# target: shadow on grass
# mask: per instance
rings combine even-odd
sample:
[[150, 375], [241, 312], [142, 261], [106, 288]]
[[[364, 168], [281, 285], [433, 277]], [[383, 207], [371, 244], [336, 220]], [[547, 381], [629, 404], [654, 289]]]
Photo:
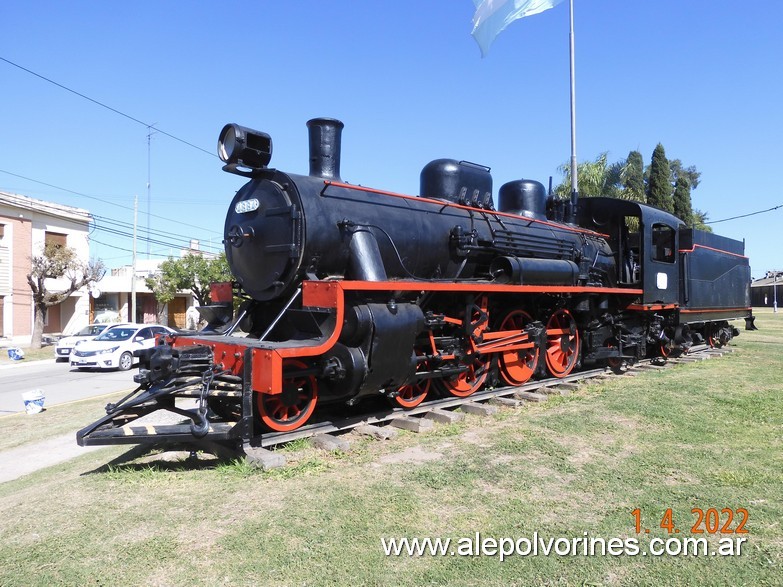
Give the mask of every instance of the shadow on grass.
[[233, 452], [223, 446], [218, 452], [219, 456], [203, 449], [195, 449], [191, 447], [168, 447], [164, 449], [154, 445], [138, 445], [107, 463], [95, 469], [82, 473], [82, 476], [111, 473], [154, 471], [159, 472], [179, 472], [217, 469], [223, 467], [238, 466], [239, 461], [243, 461], [243, 456], [239, 451]]

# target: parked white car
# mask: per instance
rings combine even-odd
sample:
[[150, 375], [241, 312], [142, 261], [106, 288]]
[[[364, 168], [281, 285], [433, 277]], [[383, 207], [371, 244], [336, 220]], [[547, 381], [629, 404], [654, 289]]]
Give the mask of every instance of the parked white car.
[[132, 324], [114, 326], [106, 330], [94, 339], [82, 343], [73, 349], [70, 356], [70, 366], [81, 369], [90, 368], [129, 370], [139, 359], [133, 356], [134, 351], [150, 348], [154, 346], [156, 334], [172, 334], [176, 332], [172, 329], [158, 324]]
[[78, 344], [84, 341], [93, 339], [104, 331], [111, 324], [90, 324], [75, 334], [73, 335], [64, 337], [58, 340], [54, 348], [54, 352], [56, 361], [65, 360], [69, 359], [72, 349]]

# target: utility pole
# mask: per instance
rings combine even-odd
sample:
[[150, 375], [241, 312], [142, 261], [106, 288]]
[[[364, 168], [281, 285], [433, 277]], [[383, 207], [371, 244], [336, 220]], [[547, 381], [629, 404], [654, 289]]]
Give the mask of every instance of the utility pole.
[[574, 13], [573, 0], [570, 0], [570, 16], [569, 20], [570, 28], [569, 38], [570, 68], [570, 104], [571, 126], [571, 194], [569, 222], [576, 223], [576, 218], [578, 202], [578, 169], [576, 149], [576, 95], [574, 33]]
[[131, 300], [129, 322], [136, 322], [136, 276], [137, 254], [137, 236], [138, 196], [134, 196], [134, 212], [133, 235], [132, 258], [131, 294]]
[[148, 145], [148, 166], [147, 191], [146, 229], [147, 233], [146, 258], [150, 259], [150, 227], [151, 205], [151, 138], [155, 131], [153, 131], [153, 124], [148, 127], [147, 141]]

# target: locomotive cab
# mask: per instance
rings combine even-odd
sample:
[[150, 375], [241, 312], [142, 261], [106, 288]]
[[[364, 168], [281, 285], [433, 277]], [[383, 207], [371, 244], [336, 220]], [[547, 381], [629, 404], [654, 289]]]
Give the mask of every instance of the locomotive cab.
[[632, 201], [598, 197], [581, 199], [579, 206], [579, 224], [608, 236], [607, 240], [614, 255], [617, 266], [618, 286], [643, 289], [642, 304], [677, 304], [679, 300], [679, 237], [678, 228], [681, 222], [678, 218], [664, 211]]

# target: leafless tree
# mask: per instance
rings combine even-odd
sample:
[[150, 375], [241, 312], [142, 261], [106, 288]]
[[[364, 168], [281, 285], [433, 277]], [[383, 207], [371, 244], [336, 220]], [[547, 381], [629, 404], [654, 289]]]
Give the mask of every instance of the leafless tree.
[[[50, 243], [45, 246], [41, 255], [34, 256], [31, 260], [31, 270], [26, 279], [32, 290], [34, 313], [34, 325], [31, 343], [31, 347], [35, 349], [41, 348], [43, 330], [48, 308], [59, 304], [66, 300], [72, 293], [89, 284], [99, 281], [105, 273], [105, 268], [102, 261], [95, 260], [85, 263], [79, 260], [74, 249], [69, 247]], [[46, 280], [65, 278], [70, 282], [67, 287], [59, 291], [51, 291], [47, 289]]]

